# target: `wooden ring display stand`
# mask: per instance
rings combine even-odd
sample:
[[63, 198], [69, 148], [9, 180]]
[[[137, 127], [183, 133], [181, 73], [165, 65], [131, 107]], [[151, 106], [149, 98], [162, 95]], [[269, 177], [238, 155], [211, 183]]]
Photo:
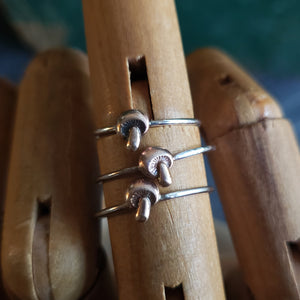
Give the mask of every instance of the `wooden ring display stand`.
[[21, 299], [77, 299], [85, 293], [93, 283], [97, 274], [97, 253], [99, 241], [97, 226], [93, 216], [97, 208], [96, 204], [99, 200], [99, 189], [95, 183], [95, 179], [99, 173], [95, 140], [93, 134], [94, 127], [92, 120], [88, 65], [86, 57], [77, 51], [63, 50], [53, 50], [39, 55], [30, 65], [20, 86], [13, 138], [3, 225], [2, 255], [2, 270], [4, 285], [10, 297]]
[[[83, 0], [86, 34], [97, 128], [114, 125], [121, 112], [131, 109], [139, 109], [153, 119], [178, 118], [193, 118], [193, 110], [175, 8], [173, 1], [149, 0], [114, 1], [98, 0]], [[172, 293], [179, 299], [224, 299], [223, 288], [209, 199], [209, 195], [195, 195], [158, 204], [153, 207], [149, 221], [144, 224], [136, 223], [133, 214], [125, 214], [109, 218], [109, 228], [120, 299], [174, 299]], [[103, 137], [98, 140], [98, 150], [101, 174], [135, 165], [141, 150], [148, 146], [164, 147], [173, 153], [199, 146], [200, 140], [198, 128], [181, 126], [166, 126], [151, 129], [142, 138], [140, 151], [130, 152], [125, 148], [124, 140], [118, 135]], [[171, 173], [174, 183], [168, 188], [160, 189], [164, 192], [206, 185], [206, 180], [203, 159], [198, 157], [192, 157], [172, 166]], [[126, 189], [135, 178], [130, 177], [103, 184], [106, 206], [121, 204], [124, 200]]]
[[299, 249], [300, 227], [300, 207], [299, 203], [300, 191], [300, 159], [298, 146], [290, 123], [282, 117], [281, 110], [272, 97], [268, 94], [243, 71], [221, 52], [211, 49], [205, 49], [193, 53], [187, 60], [188, 69], [196, 116], [202, 120], [203, 132], [207, 142], [216, 146], [217, 150], [209, 155], [209, 160], [232, 235], [237, 253], [245, 279], [251, 293], [255, 299], [299, 299], [300, 269], [300, 253]]

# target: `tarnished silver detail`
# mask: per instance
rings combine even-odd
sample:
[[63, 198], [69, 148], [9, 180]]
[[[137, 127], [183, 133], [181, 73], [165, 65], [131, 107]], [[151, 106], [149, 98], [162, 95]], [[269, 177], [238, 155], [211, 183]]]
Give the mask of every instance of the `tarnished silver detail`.
[[139, 160], [138, 166], [126, 168], [102, 175], [98, 177], [97, 182], [102, 182], [116, 178], [122, 176], [133, 174], [137, 172], [141, 172], [148, 177], [153, 178], [157, 178], [159, 182], [162, 186], [169, 186], [172, 182], [171, 176], [169, 170], [172, 166], [174, 161], [210, 151], [216, 149], [212, 146], [205, 146], [187, 150], [173, 155], [167, 150], [161, 148], [155, 147], [147, 147], [141, 154]]
[[169, 172], [169, 168], [171, 168], [173, 164], [173, 157], [171, 153], [167, 150], [161, 148], [155, 147], [149, 147], [144, 151], [142, 152], [139, 161], [139, 167], [142, 172], [147, 176], [151, 178], [158, 178], [159, 182], [162, 186], [168, 186], [172, 183], [171, 176]]
[[150, 181], [140, 179], [131, 184], [126, 194], [126, 201], [130, 202], [132, 207], [137, 209], [136, 220], [143, 222], [149, 219], [150, 211], [151, 206], [155, 204], [159, 200], [160, 196], [159, 190], [157, 185]]
[[106, 127], [95, 130], [95, 136], [98, 138], [104, 135], [108, 135], [117, 133], [124, 137], [127, 141], [127, 148], [134, 151], [139, 147], [141, 136], [147, 132], [150, 127], [167, 126], [171, 125], [200, 126], [200, 121], [196, 119], [190, 118], [182, 118], [158, 120], [153, 120], [149, 121], [148, 117], [138, 110], [130, 110], [123, 113], [118, 120], [115, 126]]
[[159, 170], [158, 177], [158, 181], [162, 187], [163, 186], [166, 187], [172, 184], [172, 180], [171, 175], [169, 171], [169, 167], [163, 162], [162, 162], [158, 164]]
[[121, 115], [117, 122], [116, 128], [116, 132], [124, 137], [127, 141], [127, 148], [134, 151], [138, 149], [140, 143], [141, 135], [148, 131], [149, 127], [149, 121], [148, 117], [141, 112], [137, 110], [129, 110]]
[[141, 198], [147, 197], [150, 201], [152, 205], [156, 203], [158, 201], [159, 197], [159, 191], [158, 187], [154, 182], [147, 180], [142, 179], [138, 179], [138, 180], [131, 184], [128, 189], [126, 195], [126, 201], [129, 201], [132, 207], [136, 208], [139, 206], [139, 202]]
[[106, 217], [124, 212], [127, 212], [131, 210], [136, 210], [136, 214], [135, 216], [136, 220], [140, 222], [144, 222], [148, 220], [150, 213], [151, 207], [160, 201], [164, 201], [176, 198], [188, 196], [196, 194], [204, 193], [208, 193], [213, 191], [213, 187], [201, 187], [181, 190], [168, 193], [164, 194], [160, 194], [158, 186], [154, 183], [148, 180], [144, 179], [139, 179], [134, 182], [128, 189], [126, 193], [126, 201], [122, 204], [100, 210], [99, 212], [95, 214], [95, 217]]
[[146, 197], [145, 197], [140, 200], [135, 217], [138, 222], [144, 222], [148, 220], [150, 215], [151, 205], [151, 201]]

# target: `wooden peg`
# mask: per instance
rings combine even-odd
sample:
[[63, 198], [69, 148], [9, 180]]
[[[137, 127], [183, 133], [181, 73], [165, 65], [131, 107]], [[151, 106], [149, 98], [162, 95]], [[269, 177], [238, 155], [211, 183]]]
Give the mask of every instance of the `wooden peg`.
[[99, 198], [99, 189], [95, 183], [98, 173], [98, 163], [93, 128], [88, 66], [86, 56], [77, 51], [65, 50], [53, 50], [39, 55], [29, 66], [20, 87], [12, 148], [3, 226], [2, 261], [2, 271], [5, 288], [11, 297], [19, 299], [78, 299], [92, 286], [97, 274], [97, 253], [98, 241], [97, 224], [93, 218]]
[[[2, 233], [2, 225], [4, 205], [5, 193], [6, 188], [7, 172], [12, 134], [12, 132], [16, 100], [17, 94], [17, 90], [15, 86], [4, 79], [0, 79], [0, 147], [1, 151], [0, 158], [0, 229]], [[0, 299], [6, 300], [7, 297], [3, 287], [2, 274], [0, 274]]]
[[[83, 0], [87, 42], [97, 127], [113, 126], [122, 112], [132, 109], [138, 109], [153, 119], [194, 117], [175, 8], [172, 0], [162, 1], [158, 0], [148, 1], [133, 0], [127, 1]], [[173, 295], [179, 299], [223, 299], [223, 289], [209, 200], [209, 196], [204, 194], [162, 202], [151, 208], [150, 219], [145, 223], [141, 224], [135, 221], [134, 212], [109, 218], [109, 226], [120, 299], [174, 299]], [[129, 151], [123, 138], [117, 135], [102, 137], [98, 140], [98, 150], [101, 170], [102, 174], [126, 167], [134, 166], [137, 162], [140, 152], [147, 146], [159, 146], [167, 149], [172, 153], [199, 146], [200, 140], [198, 128], [194, 126], [164, 126], [150, 129], [142, 138], [139, 150], [135, 152]], [[202, 157], [196, 156], [180, 161], [176, 161], [171, 169], [172, 185], [167, 188], [161, 188], [161, 192], [171, 191], [206, 185], [206, 178]], [[132, 176], [103, 183], [106, 206], [124, 203], [126, 189], [136, 177]]]
[[275, 100], [229, 58], [217, 50], [205, 49], [196, 52], [188, 57], [187, 62], [194, 105], [195, 113], [202, 121], [204, 134], [207, 142], [215, 145], [217, 150], [209, 155], [210, 162], [241, 266], [249, 291], [255, 299], [299, 299], [300, 269], [300, 254], [299, 250], [300, 226], [300, 207], [299, 203], [300, 187], [299, 183], [300, 173], [300, 159], [298, 146], [290, 123], [282, 117], [281, 111]]

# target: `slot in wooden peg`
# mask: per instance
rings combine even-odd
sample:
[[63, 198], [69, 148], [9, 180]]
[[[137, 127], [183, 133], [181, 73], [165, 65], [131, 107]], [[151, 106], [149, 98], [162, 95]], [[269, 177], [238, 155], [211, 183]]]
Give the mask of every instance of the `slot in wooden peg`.
[[99, 172], [92, 118], [88, 66], [86, 56], [77, 51], [65, 50], [61, 49], [49, 51], [38, 55], [29, 66], [20, 86], [13, 139], [3, 226], [2, 261], [2, 271], [5, 288], [11, 297], [18, 299], [78, 299], [92, 286], [97, 274], [97, 254], [98, 242], [97, 224], [93, 216], [97, 208], [96, 204], [99, 200], [99, 189], [95, 183]]
[[300, 217], [300, 207], [299, 203], [300, 187], [299, 183], [300, 173], [300, 159], [298, 146], [290, 123], [282, 117], [281, 111], [275, 100], [265, 91], [248, 75], [227, 56], [217, 50], [211, 49], [203, 49], [192, 54], [187, 58], [187, 63], [194, 105], [195, 113], [202, 120], [204, 136], [207, 142], [216, 145], [216, 151], [209, 155], [209, 159], [220, 196], [244, 276], [250, 292], [255, 299], [299, 299], [299, 278], [300, 262], [299, 257]]
[[[127, 1], [83, 0], [87, 44], [91, 73], [91, 78], [97, 127], [113, 126], [122, 112], [132, 109], [138, 109], [153, 119], [180, 118], [193, 118], [193, 111], [174, 2], [170, 0], [162, 1], [158, 0], [148, 1], [133, 0]], [[120, 300], [158, 299], [172, 299], [169, 292], [165, 293], [165, 287], [173, 288], [180, 286], [175, 292], [178, 298], [191, 299], [224, 299], [222, 282], [209, 200], [209, 196], [203, 194], [159, 203], [152, 208], [149, 220], [144, 224], [136, 223], [133, 212], [109, 218], [109, 226]], [[115, 135], [101, 137], [98, 141], [98, 152], [102, 174], [126, 167], [134, 166], [137, 162], [140, 152], [147, 146], [163, 147], [174, 153], [199, 146], [200, 140], [198, 128], [194, 126], [164, 126], [150, 129], [141, 139], [140, 151], [129, 152], [121, 136]], [[207, 185], [202, 157], [198, 156], [176, 162], [170, 171], [174, 182], [167, 188], [160, 188], [162, 192]], [[135, 177], [129, 177], [103, 183], [106, 206], [124, 203], [126, 189]], [[138, 67], [140, 61], [145, 61], [145, 67]]]

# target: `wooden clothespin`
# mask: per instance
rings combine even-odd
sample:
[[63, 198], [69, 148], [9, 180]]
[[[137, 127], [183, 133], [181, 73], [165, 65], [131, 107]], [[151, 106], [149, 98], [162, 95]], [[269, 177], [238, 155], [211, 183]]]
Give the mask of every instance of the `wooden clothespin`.
[[[131, 109], [138, 109], [153, 120], [173, 118], [193, 118], [193, 110], [174, 3], [170, 0], [164, 1], [157, 0], [145, 1], [136, 0], [126, 1], [84, 0], [83, 5], [86, 30], [86, 34], [97, 128], [114, 126], [122, 113]], [[179, 299], [224, 299], [223, 288], [208, 194], [201, 194], [159, 203], [151, 209], [150, 219], [145, 223], [141, 224], [135, 221], [134, 214], [130, 213], [109, 217], [109, 226], [120, 299], [173, 299], [172, 293]], [[150, 129], [142, 138], [139, 150], [132, 152], [126, 149], [124, 140], [119, 135], [111, 135], [99, 138], [98, 143], [101, 174], [136, 165], [140, 152], [148, 146], [163, 147], [173, 153], [200, 146], [200, 139], [198, 128], [194, 126], [163, 126]], [[170, 171], [173, 179], [172, 186], [160, 189], [165, 192], [206, 185], [206, 177], [202, 158], [195, 156], [175, 163]], [[126, 189], [138, 175], [120, 178], [103, 184], [106, 206], [120, 205], [124, 202]]]
[[210, 163], [231, 232], [237, 253], [249, 292], [256, 299], [299, 299], [300, 269], [300, 254], [299, 249], [300, 227], [300, 207], [299, 203], [300, 191], [299, 179], [300, 175], [300, 159], [298, 146], [291, 125], [284, 117], [276, 101], [249, 76], [225, 55], [217, 50], [205, 49], [196, 52], [188, 57], [187, 62], [194, 104], [195, 114], [202, 120], [203, 132], [207, 142], [216, 145], [216, 151], [210, 154], [209, 159]]
[[88, 66], [86, 57], [77, 51], [65, 50], [52, 50], [37, 56], [29, 66], [20, 87], [15, 122], [9, 171], [3, 228], [1, 253], [2, 271], [4, 286], [10, 297], [18, 299], [77, 299], [85, 294], [95, 281], [98, 270], [97, 258], [98, 238], [98, 231], [93, 215], [96, 210], [99, 199], [99, 187], [94, 183], [98, 173], [98, 163], [93, 128]]

